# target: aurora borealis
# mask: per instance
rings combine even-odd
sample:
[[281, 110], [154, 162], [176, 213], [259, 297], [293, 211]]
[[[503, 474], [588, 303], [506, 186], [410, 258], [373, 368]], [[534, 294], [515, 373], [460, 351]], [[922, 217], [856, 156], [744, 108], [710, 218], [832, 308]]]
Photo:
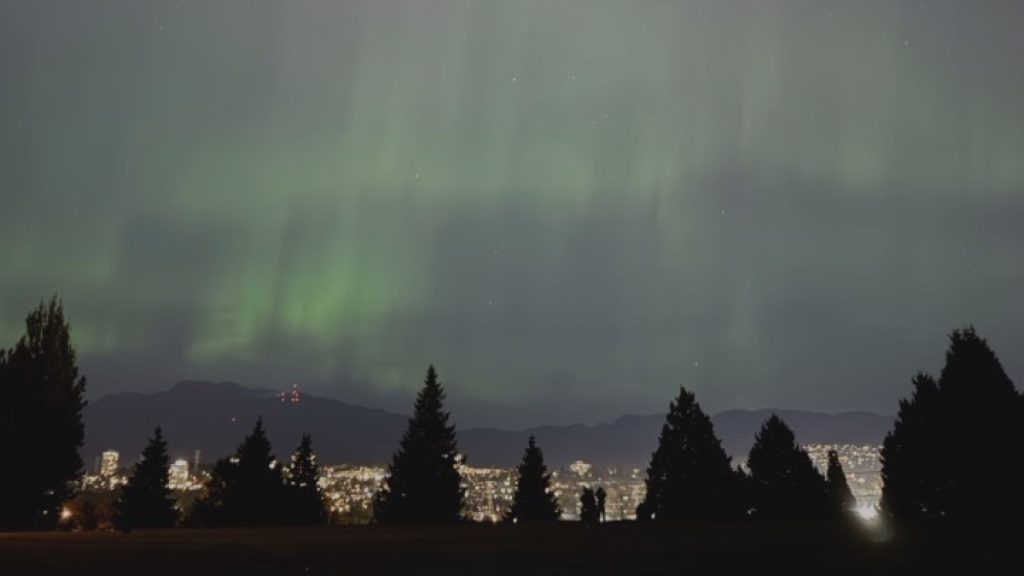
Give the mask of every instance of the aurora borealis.
[[364, 404], [406, 410], [429, 361], [437, 364], [458, 424], [520, 425], [606, 419], [622, 413], [662, 411], [681, 383], [694, 390], [707, 408], [773, 407], [894, 412], [915, 371], [938, 369], [948, 330], [972, 322], [1001, 355], [1010, 377], [1024, 378], [1024, 223], [1024, 3], [1009, 1], [823, 1], [488, 0], [4, 2], [0, 10], [0, 344], [11, 345], [29, 308], [55, 291], [64, 297], [92, 397], [123, 389], [156, 390], [185, 378], [226, 379], [273, 389], [291, 386]]

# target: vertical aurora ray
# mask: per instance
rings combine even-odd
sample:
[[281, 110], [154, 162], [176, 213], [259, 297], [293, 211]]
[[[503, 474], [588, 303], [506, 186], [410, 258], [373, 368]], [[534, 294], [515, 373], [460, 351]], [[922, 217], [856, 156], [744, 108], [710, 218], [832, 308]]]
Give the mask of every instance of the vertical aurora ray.
[[[888, 409], [910, 372], [925, 364], [946, 330], [968, 321], [1008, 348], [1024, 343], [1008, 319], [1020, 315], [1024, 155], [1023, 7], [1014, 2], [776, 1], [693, 2], [377, 0], [370, 2], [164, 2], [0, 3], [0, 241], [0, 335], [9, 343], [34, 300], [56, 290], [67, 299], [94, 393], [161, 387], [180, 377], [219, 377], [272, 387], [298, 379], [312, 391], [385, 405], [416, 386], [425, 363], [436, 361], [456, 403], [480, 408], [466, 420], [496, 418], [492, 405], [528, 406], [522, 421], [590, 419], [659, 408], [679, 383], [695, 387], [711, 408], [763, 405]], [[865, 374], [848, 349], [879, 359]]]

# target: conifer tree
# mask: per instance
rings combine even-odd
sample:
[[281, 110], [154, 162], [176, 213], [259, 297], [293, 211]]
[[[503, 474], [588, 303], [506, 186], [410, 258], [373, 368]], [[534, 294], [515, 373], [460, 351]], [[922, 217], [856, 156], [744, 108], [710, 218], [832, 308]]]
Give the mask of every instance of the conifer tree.
[[304, 432], [300, 444], [291, 457], [291, 463], [287, 471], [286, 483], [288, 494], [288, 506], [287, 513], [289, 518], [293, 523], [302, 524], [322, 524], [326, 522], [327, 516], [325, 502], [318, 483], [320, 475], [316, 460], [316, 456], [312, 449], [312, 440], [310, 434]]
[[582, 492], [580, 498], [580, 521], [587, 524], [597, 524], [600, 519], [600, 515], [597, 501], [595, 493], [593, 489], [589, 487], [585, 487]]
[[938, 384], [931, 375], [919, 372], [912, 381], [913, 391], [911, 399], [901, 399], [897, 420], [884, 441], [881, 453], [883, 488], [881, 507], [891, 516], [903, 518], [921, 518], [930, 517], [928, 511], [939, 511], [937, 485], [940, 445], [931, 438], [942, 433], [936, 416], [942, 412], [938, 405], [940, 401]]
[[26, 332], [11, 350], [1, 354], [0, 367], [0, 451], [5, 462], [18, 462], [18, 473], [0, 473], [0, 527], [56, 526], [61, 504], [71, 496], [82, 471], [82, 461], [79, 453], [84, 437], [82, 414], [86, 381], [79, 373], [69, 325], [65, 318], [62, 303], [55, 295], [48, 303], [42, 303], [26, 317]]
[[673, 521], [689, 518], [731, 517], [742, 514], [745, 508], [741, 491], [742, 477], [731, 467], [731, 462], [714, 433], [710, 418], [702, 411], [693, 394], [682, 387], [678, 397], [672, 402], [655, 451], [647, 471], [647, 494], [637, 510], [639, 520], [651, 519]]
[[440, 521], [456, 521], [461, 519], [465, 493], [458, 467], [458, 452], [454, 425], [449, 425], [449, 415], [443, 408], [445, 393], [432, 364], [428, 370], [423, 388], [418, 395], [413, 416], [389, 467], [389, 476], [385, 486], [377, 495], [375, 502], [375, 519], [379, 522]]
[[841, 516], [849, 513], [855, 506], [856, 500], [849, 486], [843, 467], [835, 450], [829, 450], [826, 476], [827, 490], [831, 511], [836, 515]]
[[[885, 440], [882, 452], [883, 510], [893, 517], [935, 519], [970, 522], [1010, 522], [1024, 514], [1024, 491], [1020, 491], [1019, 482], [1024, 472], [1024, 463], [1018, 456], [1024, 447], [1024, 398], [1007, 375], [995, 353], [972, 327], [952, 332], [943, 368], [937, 381], [925, 374], [915, 376], [913, 396], [901, 401], [897, 421]], [[951, 467], [945, 463], [949, 454], [957, 454], [957, 464]]]
[[259, 417], [252, 431], [237, 448], [234, 457], [219, 460], [207, 485], [207, 494], [195, 504], [193, 522], [198, 524], [221, 525], [250, 525], [279, 523], [285, 520], [287, 499], [280, 466], [273, 455], [270, 442]]
[[531, 435], [521, 463], [518, 467], [518, 480], [512, 504], [506, 515], [506, 519], [518, 523], [537, 523], [558, 521], [561, 513], [555, 496], [550, 486], [550, 477], [543, 459], [543, 454], [540, 448], [536, 446], [535, 437]]
[[163, 437], [161, 428], [157, 427], [144, 450], [141, 460], [135, 464], [132, 474], [127, 483], [122, 489], [121, 495], [117, 502], [117, 523], [124, 530], [136, 528], [161, 528], [173, 526], [177, 520], [178, 513], [174, 506], [174, 500], [169, 485], [169, 459], [166, 442]]
[[773, 519], [818, 519], [827, 515], [828, 505], [825, 480], [814, 466], [809, 456], [796, 442], [793, 432], [777, 415], [772, 415], [763, 425], [756, 437], [748, 459], [755, 517]]

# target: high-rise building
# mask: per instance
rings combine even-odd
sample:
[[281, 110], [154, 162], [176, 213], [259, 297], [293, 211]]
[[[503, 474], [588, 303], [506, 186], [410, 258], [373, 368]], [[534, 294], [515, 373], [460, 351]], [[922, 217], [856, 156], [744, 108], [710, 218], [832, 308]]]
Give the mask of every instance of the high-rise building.
[[570, 464], [569, 468], [572, 472], [578, 476], [583, 477], [587, 476], [590, 472], [592, 468], [592, 465], [584, 461], [580, 460], [577, 460]]
[[179, 490], [187, 488], [189, 484], [189, 465], [187, 460], [182, 459], [178, 459], [170, 465], [169, 472], [169, 488]]
[[119, 453], [114, 450], [106, 450], [101, 455], [100, 476], [107, 478], [113, 477], [117, 470], [119, 461]]

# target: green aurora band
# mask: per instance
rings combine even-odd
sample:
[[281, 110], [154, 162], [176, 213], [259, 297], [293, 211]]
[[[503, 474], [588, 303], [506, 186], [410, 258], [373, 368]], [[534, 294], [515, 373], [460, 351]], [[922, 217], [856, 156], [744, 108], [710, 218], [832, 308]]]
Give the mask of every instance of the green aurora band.
[[[121, 389], [156, 390], [184, 377], [221, 378], [278, 389], [297, 381], [309, 391], [405, 410], [428, 362], [436, 362], [462, 423], [528, 424], [540, 421], [595, 420], [628, 411], [660, 411], [681, 383], [694, 388], [709, 407], [764, 406], [893, 411], [914, 370], [938, 366], [945, 331], [970, 321], [1000, 349], [1021, 350], [1024, 282], [1024, 4], [1019, 2], [895, 1], [424, 0], [325, 2], [188, 2], [0, 2], [0, 343], [13, 343], [25, 313], [40, 298], [59, 291], [67, 305], [93, 396]], [[1020, 359], [1007, 367], [1024, 379]]]

